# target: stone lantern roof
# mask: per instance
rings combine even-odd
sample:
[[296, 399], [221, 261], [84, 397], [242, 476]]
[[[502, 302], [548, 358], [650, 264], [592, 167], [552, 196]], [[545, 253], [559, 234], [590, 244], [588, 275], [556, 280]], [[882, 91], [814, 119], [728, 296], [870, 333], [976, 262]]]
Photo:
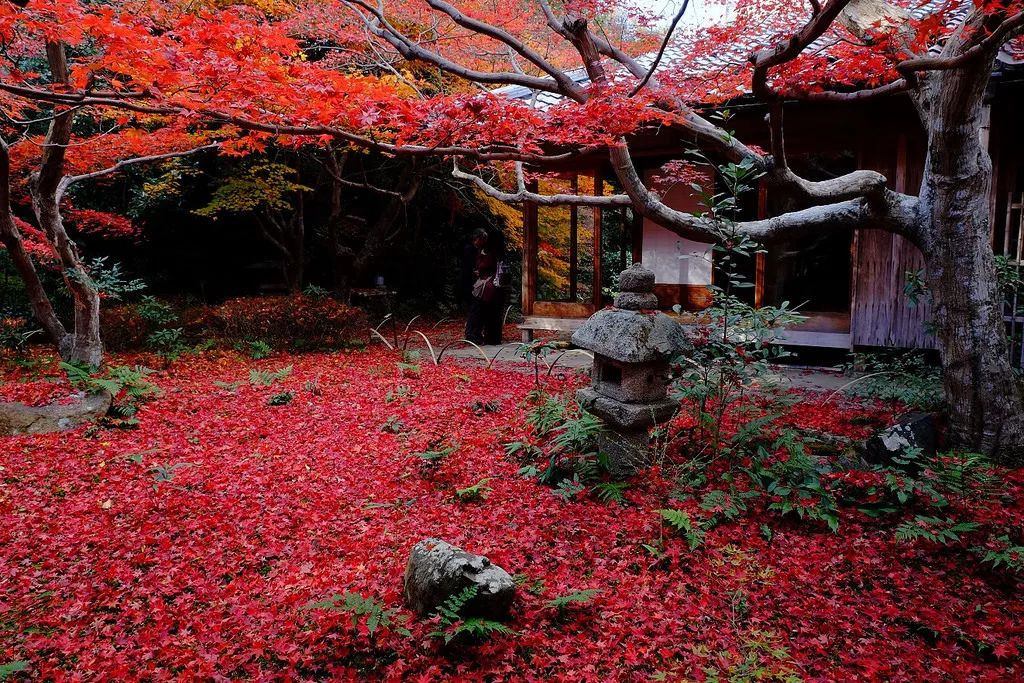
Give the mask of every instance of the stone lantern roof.
[[633, 364], [666, 361], [686, 348], [687, 342], [682, 327], [670, 317], [657, 311], [658, 301], [654, 291], [655, 274], [636, 262], [632, 267], [622, 272], [620, 279], [620, 294], [615, 298], [614, 307], [595, 312], [572, 336], [573, 344], [622, 363]]

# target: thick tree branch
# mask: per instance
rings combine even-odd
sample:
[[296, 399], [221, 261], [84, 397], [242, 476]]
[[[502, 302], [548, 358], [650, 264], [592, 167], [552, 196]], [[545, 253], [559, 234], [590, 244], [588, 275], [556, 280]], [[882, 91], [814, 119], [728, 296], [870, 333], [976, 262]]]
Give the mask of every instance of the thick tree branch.
[[[503, 43], [546, 73], [557, 83], [561, 92], [566, 93], [575, 93], [572, 99], [579, 101], [585, 100], [585, 95], [567, 75], [564, 71], [554, 66], [538, 53], [523, 42], [504, 30], [491, 24], [465, 15], [454, 6], [443, 0], [426, 0], [429, 6], [447, 15], [458, 25]], [[519, 70], [519, 75], [525, 75]]]
[[186, 150], [132, 158], [120, 161], [109, 167], [99, 170], [74, 176], [65, 176], [59, 183], [57, 194], [58, 201], [69, 187], [76, 183], [112, 174], [131, 166], [187, 156], [208, 150], [221, 148], [221, 143], [217, 142]]
[[786, 41], [781, 41], [771, 48], [766, 48], [751, 55], [750, 60], [754, 67], [752, 79], [752, 88], [754, 95], [767, 100], [779, 96], [767, 85], [770, 69], [797, 58], [804, 49], [824, 34], [851, 0], [830, 0], [825, 6], [820, 8], [804, 26]]
[[[863, 171], [866, 185], [872, 191], [865, 197], [860, 197], [843, 187], [817, 187], [811, 189], [820, 200], [832, 195], [833, 202], [793, 212], [770, 219], [736, 224], [739, 230], [760, 240], [767, 241], [839, 228], [877, 227], [902, 234], [916, 242], [922, 237], [917, 233], [916, 198], [884, 190], [877, 190], [866, 175], [872, 172]], [[610, 149], [612, 165], [633, 207], [647, 218], [685, 237], [707, 240], [715, 237], [707, 219], [671, 208], [645, 186], [632, 161], [627, 147], [623, 144]]]
[[518, 85], [536, 90], [542, 90], [563, 95], [582, 102], [582, 93], [575, 88], [571, 91], [563, 91], [562, 86], [552, 78], [542, 78], [511, 72], [492, 72], [475, 70], [451, 60], [436, 52], [424, 48], [392, 25], [386, 18], [382, 9], [362, 0], [346, 0], [346, 4], [354, 8], [359, 8], [372, 16], [368, 17], [362, 12], [355, 12], [366, 22], [368, 30], [394, 47], [405, 59], [419, 61], [432, 64], [446, 72], [468, 81], [478, 83], [509, 85]]
[[570, 205], [600, 207], [631, 206], [632, 200], [626, 195], [611, 195], [603, 196], [564, 194], [547, 195], [531, 192], [520, 186], [515, 193], [504, 192], [488, 182], [480, 176], [463, 171], [455, 164], [452, 174], [455, 178], [469, 182], [489, 196], [506, 203], [519, 203], [528, 202], [543, 206], [566, 206]]

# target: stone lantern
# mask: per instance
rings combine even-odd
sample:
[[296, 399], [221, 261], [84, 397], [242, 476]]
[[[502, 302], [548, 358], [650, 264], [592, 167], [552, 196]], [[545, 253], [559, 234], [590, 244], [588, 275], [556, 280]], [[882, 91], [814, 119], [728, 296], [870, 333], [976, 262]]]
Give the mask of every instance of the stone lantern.
[[608, 455], [611, 471], [617, 475], [632, 473], [650, 463], [647, 431], [651, 426], [667, 420], [678, 409], [678, 402], [668, 399], [669, 361], [688, 347], [682, 327], [670, 317], [658, 311], [658, 300], [654, 292], [655, 275], [637, 263], [620, 274], [620, 292], [614, 300], [614, 307], [601, 310], [589, 318], [571, 337], [575, 345], [593, 352], [592, 387], [577, 391], [577, 398], [582, 407], [603, 420], [608, 428], [599, 437], [599, 448]]

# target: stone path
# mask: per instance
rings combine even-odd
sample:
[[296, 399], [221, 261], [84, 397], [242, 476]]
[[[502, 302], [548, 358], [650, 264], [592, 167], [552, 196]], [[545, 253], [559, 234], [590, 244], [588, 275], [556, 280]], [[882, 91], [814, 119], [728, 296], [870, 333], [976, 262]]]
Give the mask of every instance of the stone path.
[[[773, 367], [775, 380], [792, 388], [813, 391], [836, 391], [850, 382], [853, 378], [827, 368], [812, 368], [782, 365]], [[496, 356], [495, 364], [506, 367], [510, 365], [519, 367], [526, 371], [533, 372], [533, 359], [527, 360], [517, 352], [521, 345], [517, 341], [499, 345], [486, 345], [480, 347], [490, 360]], [[578, 350], [552, 351], [546, 359], [548, 363], [555, 362], [555, 371], [586, 371], [591, 366], [591, 358]], [[453, 357], [460, 362], [478, 365], [484, 363], [480, 351], [470, 346], [449, 348], [443, 357]], [[540, 367], [542, 373], [547, 373], [549, 367], [542, 361]]]

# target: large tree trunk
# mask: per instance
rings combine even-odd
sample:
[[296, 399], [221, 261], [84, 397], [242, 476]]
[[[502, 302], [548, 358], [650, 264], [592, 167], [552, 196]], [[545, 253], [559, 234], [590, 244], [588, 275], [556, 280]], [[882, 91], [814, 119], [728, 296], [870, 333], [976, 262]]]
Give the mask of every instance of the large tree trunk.
[[936, 328], [942, 359], [945, 393], [950, 415], [950, 433], [954, 446], [993, 455], [1006, 464], [1020, 464], [1024, 455], [1024, 394], [1009, 359], [1001, 289], [997, 277], [991, 239], [990, 195], [992, 176], [991, 160], [981, 138], [982, 103], [992, 61], [983, 59], [971, 67], [932, 74], [924, 88], [929, 101], [925, 110], [929, 139], [927, 164], [920, 196], [922, 235], [919, 241], [926, 258], [928, 283], [932, 293]]
[[997, 279], [990, 239], [989, 208], [983, 186], [987, 186], [987, 172], [978, 172], [967, 178], [932, 180], [934, 190], [931, 217], [935, 240], [926, 251], [928, 279], [933, 299], [936, 331], [941, 353], [945, 393], [950, 415], [950, 434], [955, 446], [992, 455], [997, 454], [1002, 462], [1020, 462], [1024, 452], [1024, 396], [1009, 359], [1003, 315], [1003, 299]]

